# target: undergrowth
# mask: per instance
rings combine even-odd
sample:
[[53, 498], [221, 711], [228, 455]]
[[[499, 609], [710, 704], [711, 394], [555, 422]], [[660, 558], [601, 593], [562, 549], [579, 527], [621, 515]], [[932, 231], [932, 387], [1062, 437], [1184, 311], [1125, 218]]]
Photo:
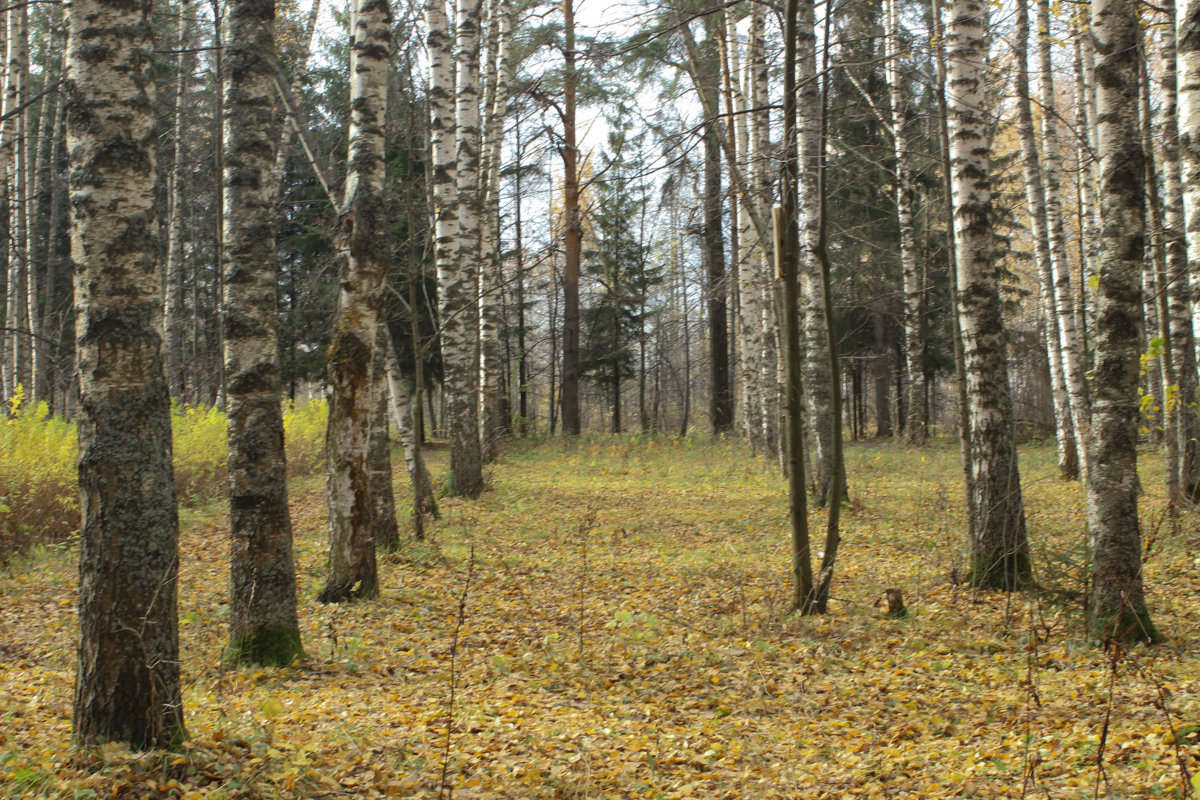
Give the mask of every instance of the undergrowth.
[[[20, 387], [0, 417], [0, 561], [33, 545], [46, 545], [68, 540], [78, 533], [80, 522], [77, 483], [78, 438], [75, 423], [50, 414], [45, 403], [26, 404]], [[174, 472], [177, 494], [184, 504], [198, 504], [223, 494], [227, 488], [227, 416], [217, 408], [206, 406], [173, 406], [172, 413]], [[309, 475], [322, 468], [327, 407], [323, 400], [299, 406], [289, 405], [284, 408], [284, 424], [289, 476], [293, 478]]]

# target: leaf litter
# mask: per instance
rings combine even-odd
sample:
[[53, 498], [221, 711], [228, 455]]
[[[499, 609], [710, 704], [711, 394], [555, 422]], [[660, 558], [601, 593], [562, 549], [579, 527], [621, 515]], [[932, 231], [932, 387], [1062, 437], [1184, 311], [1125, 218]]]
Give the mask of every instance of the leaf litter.
[[[848, 467], [853, 503], [847, 510], [830, 616], [804, 619], [788, 613], [789, 544], [783, 482], [769, 463], [745, 455], [738, 443], [690, 439], [624, 437], [514, 447], [492, 469], [490, 490], [477, 502], [443, 499], [443, 518], [428, 527], [429, 539], [382, 558], [380, 600], [343, 606], [317, 605], [325, 557], [323, 492], [314, 478], [293, 485], [292, 505], [306, 662], [284, 669], [222, 669], [228, 601], [224, 511], [218, 503], [186, 516], [181, 536], [180, 631], [188, 740], [175, 752], [133, 753], [118, 745], [76, 750], [70, 742], [70, 711], [76, 630], [75, 547], [41, 548], [0, 576], [0, 796], [71, 798], [530, 798], [1131, 798], [1200, 796], [1200, 584], [1195, 515], [1166, 524], [1153, 460], [1144, 463], [1147, 598], [1168, 643], [1114, 654], [1089, 643], [1081, 614], [1086, 568], [1083, 501], [1077, 486], [1053, 478], [1053, 452], [1043, 447], [1023, 451], [1026, 497], [1041, 591], [1020, 596], [973, 592], [958, 581], [965, 559], [956, 451], [849, 446]], [[910, 616], [891, 621], [880, 601], [886, 588], [901, 588]], [[397, 459], [396, 496], [406, 497], [407, 482]]]

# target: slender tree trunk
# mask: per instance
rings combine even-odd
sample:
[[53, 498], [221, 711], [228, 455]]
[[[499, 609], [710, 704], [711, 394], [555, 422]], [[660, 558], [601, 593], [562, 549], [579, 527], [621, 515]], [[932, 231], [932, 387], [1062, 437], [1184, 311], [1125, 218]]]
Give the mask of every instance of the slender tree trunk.
[[274, 248], [275, 198], [270, 181], [273, 159], [275, 0], [236, 0], [228, 6], [225, 95], [224, 254], [224, 346], [229, 420], [230, 544], [231, 580], [229, 662], [285, 666], [303, 655], [299, 630], [279, 377], [277, 305], [278, 262]]
[[[1077, 30], [1073, 36], [1077, 126], [1081, 128], [1077, 146], [1082, 223], [1080, 232], [1086, 265], [1081, 268], [1089, 276], [1096, 276], [1100, 236], [1098, 213], [1096, 143], [1096, 112], [1094, 100], [1094, 53], [1087, 10], [1086, 5], [1075, 20]], [[1086, 281], [1081, 276], [1080, 290], [1075, 299], [1076, 328], [1079, 333], [1081, 354], [1086, 354], [1089, 346], [1087, 333], [1089, 317], [1084, 290]]]
[[904, 305], [903, 319], [905, 364], [908, 380], [907, 418], [905, 424], [905, 439], [911, 445], [922, 445], [926, 442], [928, 421], [925, 417], [925, 373], [922, 329], [923, 283], [917, 267], [916, 240], [914, 230], [912, 173], [906, 129], [905, 89], [900, 70], [901, 46], [898, 0], [886, 0], [885, 17], [885, 75], [889, 91], [891, 117], [890, 122], [895, 160], [895, 198], [900, 237], [900, 252], [903, 277]]
[[797, 124], [797, 71], [800, 78], [815, 76], [815, 53], [811, 73], [798, 66], [807, 56], [796, 51], [806, 46], [810, 35], [814, 44], [811, 0], [786, 0], [784, 15], [784, 73], [782, 174], [780, 184], [780, 205], [774, 208], [776, 274], [782, 294], [784, 338], [783, 359], [786, 363], [786, 445], [789, 492], [789, 514], [791, 526], [792, 607], [797, 610], [805, 608], [814, 586], [810, 551], [802, 428], [803, 408], [801, 392], [804, 378], [801, 345], [801, 323], [799, 315], [801, 258], [797, 185], [802, 171]]
[[438, 513], [432, 485], [422, 452], [420, 436], [415, 427], [413, 409], [419, 410], [419, 402], [413, 402], [415, 381], [401, 371], [390, 332], [385, 329], [387, 354], [387, 372], [390, 408], [393, 420], [398, 430], [405, 453], [406, 466], [414, 491], [413, 511], [418, 540], [423, 538], [423, 524], [426, 517], [436, 517]]
[[579, 339], [580, 335], [579, 288], [583, 230], [582, 226], [576, 133], [576, 96], [577, 86], [574, 0], [562, 0], [564, 27], [564, 67], [563, 140], [561, 154], [564, 166], [564, 185], [563, 206], [565, 263], [563, 285], [562, 361], [561, 390], [562, 427], [565, 434], [578, 435], [581, 429], [579, 394]]
[[330, 541], [328, 581], [317, 599], [322, 602], [339, 602], [355, 598], [375, 598], [378, 593], [373, 522], [374, 510], [368, 465], [376, 327], [383, 311], [383, 293], [391, 263], [384, 189], [386, 174], [384, 158], [387, 73], [391, 47], [392, 14], [387, 0], [357, 0], [352, 17], [350, 142], [344, 200], [340, 212], [341, 248], [345, 259], [327, 361], [331, 394], [326, 444]]
[[1097, 63], [1101, 217], [1103, 221], [1099, 267], [1094, 416], [1088, 488], [1088, 524], [1092, 554], [1092, 585], [1090, 612], [1093, 632], [1105, 641], [1155, 640], [1158, 636], [1143, 597], [1142, 550], [1138, 515], [1137, 434], [1139, 355], [1142, 298], [1139, 279], [1144, 247], [1144, 155], [1138, 130], [1138, 11], [1134, 0], [1094, 0], [1092, 11]]
[[6, 159], [8, 194], [8, 273], [7, 324], [12, 330], [11, 369], [16, 384], [24, 387], [26, 399], [36, 399], [30, 380], [30, 353], [32, 342], [30, 323], [26, 301], [29, 280], [28, 249], [25, 237], [28, 193], [27, 178], [27, 111], [24, 107], [29, 76], [28, 31], [27, 5], [17, 4], [7, 8], [7, 70], [5, 100], [4, 104], [6, 116], [12, 115], [11, 120], [6, 120], [6, 133], [3, 143], [9, 154]]
[[373, 533], [372, 538], [375, 545], [395, 552], [399, 547], [399, 531], [395, 509], [388, 419], [390, 410], [388, 356], [390, 333], [385, 319], [381, 316], [376, 326], [376, 338], [373, 355], [372, 374], [372, 400], [368, 462], [369, 493], [373, 504], [372, 517]]
[[79, 418], [81, 514], [79, 605], [80, 640], [74, 696], [73, 735], [82, 744], [122, 741], [138, 749], [173, 745], [184, 737], [177, 622], [178, 521], [173, 475], [169, 401], [161, 354], [161, 296], [156, 258], [154, 206], [156, 128], [154, 118], [153, 48], [149, 2], [75, 0], [69, 8], [66, 95], [69, 99], [67, 122], [71, 157], [72, 257], [77, 269], [78, 347], [81, 409]]
[[184, 170], [187, 157], [185, 126], [192, 59], [190, 44], [191, 20], [188, 8], [181, 8], [176, 61], [177, 80], [173, 128], [173, 161], [167, 181], [168, 205], [168, 220], [163, 323], [167, 346], [166, 373], [172, 397], [182, 401], [186, 390], [183, 345], [185, 319], [182, 314], [183, 297], [184, 223], [183, 205], [186, 183]]
[[[733, 423], [733, 396], [730, 380], [727, 320], [721, 155], [723, 131], [719, 119], [709, 115], [704, 128], [704, 212], [703, 258], [705, 263], [711, 388], [709, 414], [714, 435], [730, 431]], [[704, 103], [707, 109], [719, 109], [720, 85], [720, 64], [717, 26], [720, 22], [720, 15], [712, 14], [705, 19], [706, 36], [699, 49], [697, 89], [706, 96]]]
[[1163, 152], [1162, 176], [1165, 200], [1164, 213], [1166, 252], [1168, 315], [1170, 322], [1170, 343], [1177, 375], [1178, 386], [1173, 405], [1176, 425], [1173, 434], [1177, 439], [1180, 456], [1180, 483], [1183, 499], [1190, 503], [1200, 502], [1200, 417], [1197, 413], [1197, 362], [1192, 323], [1192, 300], [1189, 283], [1188, 244], [1186, 236], [1181, 162], [1175, 20], [1176, 0], [1166, 0], [1165, 7], [1169, 23], [1163, 30], [1163, 58], [1165, 70], [1162, 91], [1162, 130]]
[[1036, 139], [1030, 97], [1028, 58], [1029, 23], [1027, 6], [1021, 4], [1016, 8], [1017, 17], [1014, 49], [1016, 53], [1018, 117], [1018, 128], [1023, 166], [1026, 199], [1030, 217], [1035, 259], [1039, 278], [1039, 293], [1044, 321], [1044, 344], [1049, 362], [1060, 477], [1073, 480], [1079, 477], [1079, 452], [1064, 372], [1064, 359], [1060, 343], [1060, 317], [1056, 314], [1054, 276], [1047, 220], [1046, 193]]
[[[218, 185], [215, 206], [214, 250], [213, 313], [210, 319], [215, 347], [210, 347], [210, 354], [213, 359], [213, 368], [209, 373], [214, 380], [213, 401], [218, 408], [226, 409], [226, 379], [222, 354], [224, 350], [224, 333], [222, 308], [224, 303], [224, 283], [223, 266], [225, 262], [225, 227], [222, 188]], [[210, 0], [213, 18], [213, 61], [216, 86], [223, 86], [225, 79], [222, 15], [226, 8], [223, 0]], [[219, 90], [214, 94], [213, 143], [214, 170], [217, 175], [224, 175], [224, 142], [223, 138], [224, 102], [223, 92]]]
[[1049, 0], [1038, 0], [1039, 56], [1043, 158], [1042, 170], [1045, 192], [1046, 223], [1053, 280], [1052, 292], [1058, 344], [1061, 350], [1062, 370], [1069, 401], [1081, 473], [1085, 478], [1089, 462], [1087, 449], [1091, 414], [1084, 360], [1077, 331], [1074, 298], [1063, 211], [1061, 183], [1061, 155], [1059, 143], [1057, 101], [1053, 78], [1052, 41], [1050, 30]]
[[504, 122], [512, 76], [510, 55], [514, 8], [511, 0], [493, 0], [491, 13], [495, 19], [495, 39], [489, 42], [489, 49], [495, 51], [496, 57], [488, 79], [487, 117], [483, 142], [484, 159], [483, 182], [483, 229], [480, 242], [480, 391], [481, 413], [480, 422], [482, 457], [490, 461], [498, 455], [503, 421], [500, 387], [502, 375], [500, 330], [502, 322], [501, 305], [502, 300], [500, 206], [499, 200]]
[[[804, 245], [801, 269], [805, 358], [804, 393], [808, 403], [810, 436], [814, 451], [812, 482], [815, 505], [826, 506], [832, 481], [834, 416], [840, 410], [833, 407], [828, 347], [829, 335], [825, 321], [820, 266], [814, 254], [819, 236], [818, 175], [821, 153], [821, 104], [817, 68], [814, 3], [810, 0], [801, 0], [798, 9], [797, 33], [799, 37], [797, 58], [798, 110], [800, 116], [798, 133], [799, 141], [801, 213]], [[844, 492], [849, 490], [844, 479], [841, 483]]]
[[985, 39], [988, 23], [988, 9], [982, 0], [952, 0], [947, 36], [950, 142], [955, 214], [955, 241], [958, 278], [958, 310], [962, 329], [970, 416], [974, 498], [970, 580], [974, 586], [1014, 590], [1028, 584], [1032, 577], [1015, 443], [997, 265], [994, 255], [990, 177], [990, 152], [984, 80]]

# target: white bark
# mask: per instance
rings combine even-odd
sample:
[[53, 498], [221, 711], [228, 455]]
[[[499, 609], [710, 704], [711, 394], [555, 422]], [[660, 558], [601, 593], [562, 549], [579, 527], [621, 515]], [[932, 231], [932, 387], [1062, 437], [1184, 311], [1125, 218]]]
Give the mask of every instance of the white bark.
[[994, 255], [990, 174], [989, 111], [985, 104], [985, 38], [989, 14], [984, 0], [956, 0], [949, 6], [950, 20], [947, 30], [949, 132], [959, 296], [959, 314], [963, 339], [970, 421], [974, 495], [970, 579], [975, 586], [1015, 589], [1029, 582], [1031, 573], [1014, 434], [1004, 329], [999, 294], [999, 270]]
[[331, 342], [327, 357], [331, 395], [326, 444], [330, 540], [328, 580], [318, 600], [329, 602], [375, 597], [378, 593], [368, 465], [372, 409], [373, 351], [391, 259], [388, 237], [382, 234], [388, 224], [383, 192], [386, 171], [384, 159], [384, 130], [392, 18], [387, 0], [357, 0], [352, 18], [351, 75], [351, 112], [347, 177], [340, 217], [344, 261]]

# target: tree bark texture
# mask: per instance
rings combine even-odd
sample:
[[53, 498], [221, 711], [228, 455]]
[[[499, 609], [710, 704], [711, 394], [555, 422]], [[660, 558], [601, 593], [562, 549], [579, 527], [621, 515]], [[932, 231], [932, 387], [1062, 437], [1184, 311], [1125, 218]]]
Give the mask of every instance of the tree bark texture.
[[971, 544], [971, 583], [984, 588], [1016, 589], [1031, 582], [1031, 568], [1015, 444], [1004, 329], [999, 291], [999, 265], [994, 259], [990, 165], [990, 146], [985, 89], [985, 37], [989, 15], [984, 0], [955, 0], [949, 7], [950, 21], [946, 32], [950, 150], [955, 226], [956, 263], [958, 274], [958, 312], [961, 322], [970, 417], [974, 522]]
[[1022, 3], [1016, 10], [1016, 27], [1014, 47], [1017, 73], [1018, 132], [1024, 174], [1025, 190], [1038, 277], [1038, 293], [1042, 308], [1044, 343], [1049, 362], [1060, 478], [1073, 480], [1079, 477], [1079, 451], [1064, 372], [1064, 358], [1060, 343], [1060, 323], [1054, 300], [1054, 276], [1046, 210], [1046, 192], [1036, 138], [1030, 95], [1028, 60], [1029, 19], [1028, 8]]
[[230, 662], [284, 666], [303, 655], [299, 630], [280, 391], [277, 304], [278, 261], [275, 250], [275, 194], [271, 179], [274, 157], [274, 116], [275, 0], [236, 0], [228, 5], [225, 61], [224, 144], [224, 348], [228, 417], [230, 516], [230, 640], [225, 656]]
[[1139, 278], [1144, 252], [1145, 222], [1144, 195], [1144, 153], [1138, 128], [1139, 24], [1135, 0], [1093, 0], [1092, 23], [1096, 52], [1097, 110], [1102, 222], [1095, 339], [1096, 355], [1091, 451], [1093, 460], [1088, 483], [1088, 523], [1092, 552], [1092, 589], [1089, 611], [1094, 634], [1106, 640], [1152, 640], [1158, 637], [1145, 603], [1142, 579], [1142, 552], [1137, 503], [1139, 487], [1137, 465], [1138, 384], [1140, 364], [1142, 292]]
[[384, 289], [391, 267], [385, 198], [384, 125], [386, 114], [387, 71], [391, 46], [392, 13], [387, 0], [357, 0], [352, 17], [351, 76], [351, 110], [348, 163], [344, 198], [340, 214], [340, 232], [343, 261], [331, 342], [327, 355], [330, 404], [326, 443], [330, 542], [328, 579], [318, 599], [322, 602], [339, 602], [356, 598], [372, 598], [378, 595], [373, 521], [375, 504], [371, 496], [368, 458], [373, 402], [373, 352], [378, 321], [382, 315]]
[[579, 288], [583, 229], [581, 216], [576, 118], [576, 96], [577, 88], [575, 24], [573, 0], [562, 0], [564, 23], [564, 63], [563, 141], [560, 149], [564, 167], [563, 201], [564, 247], [562, 353], [561, 394], [562, 427], [564, 434], [579, 435], [581, 428], [579, 393], [579, 347], [580, 333]]
[[77, 348], [80, 389], [79, 472], [82, 520], [79, 585], [80, 638], [74, 697], [73, 732], [80, 743], [123, 741], [138, 749], [172, 745], [185, 736], [180, 686], [177, 617], [178, 531], [168, 394], [162, 361], [160, 281], [156, 261], [153, 48], [149, 1], [74, 0], [68, 10], [67, 128], [72, 227], [72, 257], [76, 266]]
[[1166, 0], [1165, 6], [1169, 23], [1163, 30], [1163, 50], [1164, 72], [1162, 91], [1162, 116], [1164, 215], [1170, 346], [1179, 382], [1173, 404], [1175, 424], [1173, 433], [1177, 439], [1179, 452], [1179, 483], [1183, 500], [1193, 504], [1200, 502], [1200, 417], [1197, 412], [1197, 364], [1194, 335], [1191, 322], [1193, 301], [1189, 279], [1189, 263], [1181, 168], [1176, 31], [1174, 25], [1177, 10], [1175, 0]]
[[901, 50], [898, 0], [885, 0], [885, 76], [889, 92], [894, 157], [896, 161], [894, 190], [900, 238], [900, 256], [903, 279], [904, 307], [903, 321], [905, 364], [908, 380], [905, 438], [910, 445], [922, 445], [927, 441], [926, 397], [923, 337], [922, 333], [923, 281], [918, 265], [913, 213], [913, 185], [906, 122], [905, 88], [900, 69]]
[[372, 376], [372, 410], [368, 460], [369, 484], [373, 508], [373, 540], [375, 545], [393, 551], [399, 548], [399, 530], [395, 509], [389, 430], [389, 394], [387, 361], [388, 357], [388, 333], [386, 321], [381, 318], [376, 327], [376, 339], [373, 353]]

